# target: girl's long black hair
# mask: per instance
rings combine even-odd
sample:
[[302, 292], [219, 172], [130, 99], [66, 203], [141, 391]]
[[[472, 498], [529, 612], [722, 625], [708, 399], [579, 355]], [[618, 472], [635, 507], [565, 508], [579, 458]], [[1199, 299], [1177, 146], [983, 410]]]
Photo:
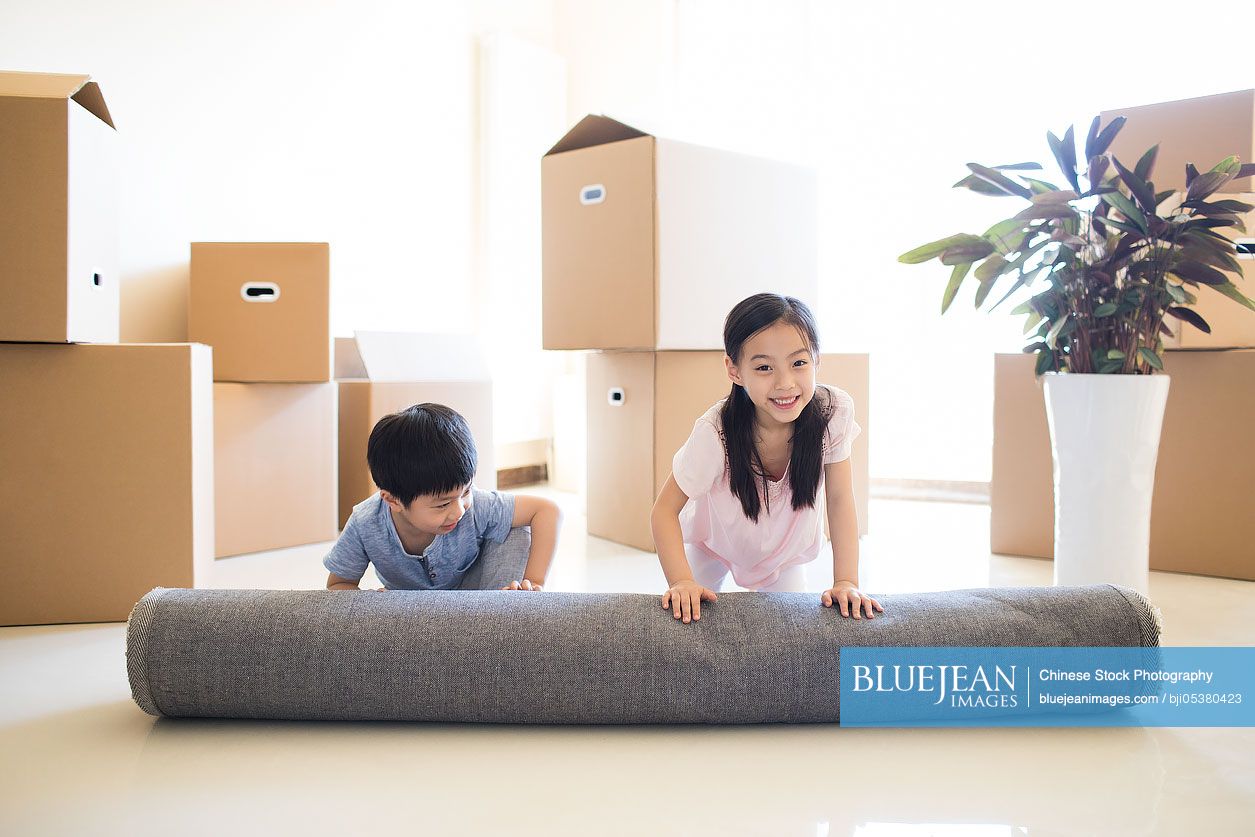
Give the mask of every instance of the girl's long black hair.
[[[768, 496], [768, 475], [757, 449], [755, 407], [744, 386], [733, 384], [720, 416], [728, 462], [731, 492], [739, 499], [745, 516], [756, 523]], [[743, 344], [755, 334], [779, 322], [795, 326], [807, 343], [814, 363], [819, 355], [818, 335], [813, 314], [805, 304], [796, 298], [761, 292], [736, 304], [725, 320], [724, 333], [725, 353], [738, 368]], [[789, 480], [794, 510], [814, 506], [822, 473], [823, 435], [834, 408], [816, 387], [815, 394], [793, 423], [793, 433], [790, 441]]]

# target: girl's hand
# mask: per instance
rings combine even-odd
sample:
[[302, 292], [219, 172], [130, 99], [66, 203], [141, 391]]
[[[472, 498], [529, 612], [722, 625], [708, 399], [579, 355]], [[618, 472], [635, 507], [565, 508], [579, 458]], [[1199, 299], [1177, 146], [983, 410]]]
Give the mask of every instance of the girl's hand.
[[693, 580], [689, 579], [674, 583], [662, 596], [661, 603], [664, 609], [670, 607], [673, 611], [674, 617], [688, 624], [691, 620], [700, 620], [701, 601], [717, 602], [717, 594]]
[[824, 592], [821, 597], [822, 604], [826, 607], [832, 607], [835, 602], [843, 618], [852, 615], [856, 619], [860, 619], [864, 611], [869, 619], [874, 618], [874, 611], [883, 612], [884, 608], [873, 598], [863, 593], [852, 583], [848, 581], [838, 581], [832, 588]]

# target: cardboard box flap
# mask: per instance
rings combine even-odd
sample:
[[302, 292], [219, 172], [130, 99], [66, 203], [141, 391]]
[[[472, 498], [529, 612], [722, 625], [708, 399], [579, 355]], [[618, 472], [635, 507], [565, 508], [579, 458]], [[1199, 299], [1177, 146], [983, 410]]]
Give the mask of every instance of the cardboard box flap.
[[560, 141], [547, 152], [545, 156], [640, 137], [651, 135], [606, 116], [588, 115], [564, 135]]
[[0, 96], [8, 96], [38, 98], [70, 98], [110, 126], [115, 127], [98, 85], [86, 75], [13, 72], [0, 72]]
[[385, 332], [356, 332], [353, 341], [361, 365], [356, 367], [347, 348], [341, 349], [341, 339], [336, 341], [336, 367], [359, 372], [367, 379], [377, 382], [415, 382], [486, 381], [490, 376], [484, 357], [474, 337], [460, 334], [428, 334]]

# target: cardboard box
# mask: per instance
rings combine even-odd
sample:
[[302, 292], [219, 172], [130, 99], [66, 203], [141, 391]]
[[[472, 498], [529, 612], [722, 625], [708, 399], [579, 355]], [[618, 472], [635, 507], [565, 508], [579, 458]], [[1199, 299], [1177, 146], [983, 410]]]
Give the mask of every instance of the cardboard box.
[[325, 243], [192, 243], [188, 321], [189, 339], [214, 346], [214, 380], [233, 382], [326, 382], [330, 380], [329, 271], [329, 246]]
[[217, 558], [332, 540], [337, 536], [337, 499], [336, 456], [337, 434], [337, 389], [335, 383], [307, 384], [247, 384], [214, 383], [215, 554]]
[[745, 297], [768, 289], [800, 298], [812, 307], [817, 299], [816, 178], [808, 168], [654, 137], [603, 116], [587, 116], [542, 159], [543, 347], [549, 349], [721, 350], [723, 320], [734, 305]]
[[[1185, 164], [1192, 163], [1203, 173], [1230, 155], [1236, 155], [1245, 163], [1255, 161], [1255, 90], [1243, 90], [1223, 94], [1103, 111], [1101, 117], [1104, 126], [1117, 116], [1125, 116], [1127, 121], [1108, 151], [1130, 169], [1147, 150], [1157, 144], [1159, 148], [1152, 178], [1157, 190], [1185, 190]], [[1229, 181], [1222, 192], [1255, 192], [1255, 178], [1245, 177]], [[1083, 134], [1078, 141], [1078, 158], [1084, 167]]]
[[58, 345], [0, 344], [0, 380], [14, 397], [6, 398], [0, 416], [0, 568], [6, 582], [0, 588], [0, 625], [124, 621], [135, 603], [154, 586], [191, 587], [202, 584], [213, 559], [213, 448], [211, 354], [208, 347], [184, 344], [142, 345]]
[[478, 466], [474, 484], [487, 490], [496, 488], [492, 384], [486, 364], [469, 336], [455, 335], [356, 332], [354, 338], [335, 338], [335, 370], [339, 395], [338, 445], [339, 449], [339, 527], [343, 527], [354, 506], [377, 491], [366, 461], [367, 441], [378, 419], [418, 403], [440, 403], [455, 409], [466, 419], [477, 446]]
[[0, 72], [0, 341], [65, 343], [70, 342], [116, 342], [119, 338], [119, 286], [117, 230], [117, 140], [111, 117], [99, 88], [88, 76]]
[[[1152, 511], [1150, 562], [1151, 569], [1255, 580], [1255, 518], [1250, 513], [1251, 496], [1255, 496], [1255, 453], [1247, 443], [1249, 416], [1255, 415], [1255, 350], [1166, 352], [1165, 371], [1172, 377], [1158, 457]], [[1033, 377], [1033, 355], [996, 355], [994, 453], [991, 492], [991, 551], [998, 553], [1050, 558], [1053, 554], [1053, 476], [1048, 427], [1040, 385]]]
[[[1197, 304], [1191, 306], [1211, 327], [1211, 333], [1205, 333], [1169, 315], [1164, 322], [1175, 332], [1172, 338], [1165, 337], [1165, 346], [1169, 348], [1204, 349], [1246, 348], [1255, 347], [1255, 313], [1211, 288], [1200, 286], [1187, 288], [1198, 298]], [[1255, 298], [1255, 211], [1243, 215], [1246, 233], [1224, 227], [1218, 231], [1234, 240], [1237, 260], [1243, 268], [1243, 274], [1227, 274], [1241, 292], [1249, 298]], [[1255, 193], [1240, 193], [1229, 197], [1255, 206]]]
[[[652, 505], [671, 471], [673, 457], [692, 432], [694, 422], [729, 391], [722, 352], [610, 352], [587, 355], [587, 517], [589, 534], [648, 551], [655, 550], [649, 521]], [[860, 534], [867, 533], [868, 489], [868, 356], [864, 354], [821, 355], [819, 381], [843, 388], [852, 396], [863, 432], [855, 442], [853, 455], [854, 489], [858, 503]]]

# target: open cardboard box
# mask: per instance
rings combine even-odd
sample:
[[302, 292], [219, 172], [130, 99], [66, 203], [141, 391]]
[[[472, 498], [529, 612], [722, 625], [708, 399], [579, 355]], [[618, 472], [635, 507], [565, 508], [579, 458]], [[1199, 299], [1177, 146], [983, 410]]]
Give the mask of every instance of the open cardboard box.
[[89, 76], [0, 72], [0, 341], [67, 343], [116, 343], [119, 338], [119, 267], [117, 233], [117, 139], [111, 116], [98, 86]]
[[543, 348], [549, 349], [721, 350], [723, 318], [739, 300], [766, 289], [796, 297], [813, 307], [818, 297], [817, 248], [817, 189], [814, 171], [801, 166], [655, 137], [607, 117], [589, 115], [568, 132], [542, 159]]

